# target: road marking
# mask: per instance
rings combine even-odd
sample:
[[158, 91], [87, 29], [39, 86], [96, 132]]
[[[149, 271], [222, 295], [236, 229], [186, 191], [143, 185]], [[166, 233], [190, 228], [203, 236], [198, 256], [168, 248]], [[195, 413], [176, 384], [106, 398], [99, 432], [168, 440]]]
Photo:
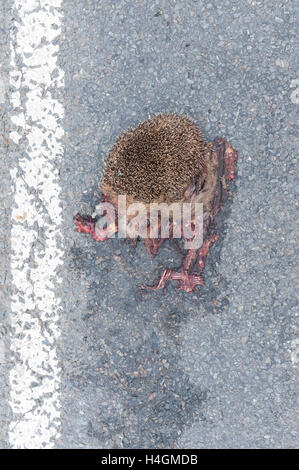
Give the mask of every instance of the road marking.
[[1, 70], [1, 63], [0, 66], [0, 104], [4, 103], [5, 99], [5, 85], [4, 81], [2, 77]]
[[18, 164], [11, 172], [14, 188], [14, 204], [12, 212], [11, 263], [13, 290], [11, 301], [11, 324], [12, 328], [11, 349], [14, 365], [10, 372], [10, 405], [14, 414], [9, 430], [9, 443], [14, 448], [53, 448], [59, 435], [60, 423], [60, 370], [55, 347], [59, 338], [59, 320], [60, 300], [55, 293], [56, 282], [62, 282], [56, 271], [62, 263], [63, 256], [62, 239], [60, 228], [62, 217], [58, 171], [53, 162], [64, 153], [61, 140], [64, 133], [61, 122], [65, 110], [53, 94], [64, 85], [64, 74], [57, 64], [59, 45], [53, 42], [61, 34], [62, 10], [62, 0], [14, 0], [14, 27], [11, 34], [11, 71], [10, 75], [11, 103], [14, 109], [11, 120], [12, 126], [9, 138], [17, 145], [11, 144], [18, 154]]
[[295, 338], [297, 339], [293, 339], [291, 342], [290, 354], [292, 363], [295, 366], [297, 366], [299, 362], [299, 338]]

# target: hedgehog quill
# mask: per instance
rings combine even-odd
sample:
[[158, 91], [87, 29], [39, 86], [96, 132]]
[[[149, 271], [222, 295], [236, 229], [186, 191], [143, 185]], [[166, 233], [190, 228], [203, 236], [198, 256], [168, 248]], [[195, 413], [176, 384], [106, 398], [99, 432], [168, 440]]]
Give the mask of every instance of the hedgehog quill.
[[[167, 238], [174, 239], [178, 228], [182, 228], [182, 238], [187, 241], [184, 229], [185, 223], [184, 218], [177, 223], [173, 216], [170, 220], [168, 238], [162, 232], [161, 214], [158, 218], [158, 229], [152, 238], [150, 211], [153, 205], [184, 208], [187, 204], [202, 207], [201, 220], [202, 245], [186, 249], [181, 268], [176, 271], [165, 268], [157, 284], [152, 286], [142, 286], [143, 289], [157, 290], [165, 287], [168, 281], [174, 280], [178, 282], [178, 288], [190, 293], [198, 286], [204, 285], [203, 276], [206, 258], [213, 243], [217, 242], [219, 235], [216, 229], [216, 216], [229, 196], [228, 182], [234, 179], [237, 153], [224, 138], [216, 138], [213, 142], [207, 143], [195, 122], [188, 117], [175, 114], [160, 114], [121, 134], [107, 156], [104, 178], [100, 186], [103, 203], [107, 203], [107, 210], [103, 211], [105, 215], [105, 227], [99, 223], [98, 218], [77, 214], [74, 219], [76, 231], [91, 234], [96, 241], [103, 241], [118, 232], [120, 227], [114, 216], [119, 212], [119, 199], [124, 196], [126, 208], [131, 205], [142, 204], [146, 209], [144, 226], [146, 233], [145, 242], [148, 253], [154, 257]], [[190, 224], [194, 232], [197, 228], [197, 212], [192, 208]], [[131, 222], [135, 215], [134, 212], [128, 217]], [[135, 244], [140, 237], [135, 236], [134, 240]], [[133, 237], [126, 231], [127, 238]], [[108, 205], [114, 210], [109, 212]]]

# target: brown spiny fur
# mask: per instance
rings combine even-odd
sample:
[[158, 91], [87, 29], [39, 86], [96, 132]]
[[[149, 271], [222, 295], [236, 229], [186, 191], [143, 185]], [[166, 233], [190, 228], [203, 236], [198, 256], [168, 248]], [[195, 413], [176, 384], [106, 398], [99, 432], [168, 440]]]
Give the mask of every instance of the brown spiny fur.
[[205, 156], [208, 145], [205, 141], [198, 126], [188, 117], [171, 114], [160, 114], [127, 131], [118, 138], [108, 155], [104, 176], [101, 186], [102, 193], [109, 195], [114, 199], [117, 195], [124, 194], [130, 202], [140, 201], [145, 203], [156, 202], [172, 202], [181, 201], [189, 184], [196, 180], [204, 181], [208, 171], [208, 165]]

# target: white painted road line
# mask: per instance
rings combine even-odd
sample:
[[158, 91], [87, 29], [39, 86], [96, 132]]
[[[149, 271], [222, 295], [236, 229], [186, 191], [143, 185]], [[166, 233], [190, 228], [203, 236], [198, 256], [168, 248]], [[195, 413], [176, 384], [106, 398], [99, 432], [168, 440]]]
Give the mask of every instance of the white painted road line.
[[9, 431], [10, 445], [14, 448], [52, 448], [59, 436], [60, 424], [60, 371], [56, 351], [56, 344], [59, 337], [59, 318], [60, 300], [55, 293], [56, 282], [61, 282], [56, 271], [58, 266], [62, 264], [63, 256], [60, 228], [62, 217], [58, 172], [52, 161], [63, 154], [61, 139], [64, 133], [61, 121], [64, 116], [64, 110], [60, 102], [53, 96], [53, 92], [64, 85], [63, 71], [57, 65], [59, 46], [52, 42], [61, 34], [62, 10], [62, 0], [14, 0], [14, 27], [11, 36], [11, 71], [10, 76], [11, 102], [14, 108], [10, 137], [19, 153], [18, 166], [10, 171], [15, 185], [11, 240], [12, 253], [11, 262], [13, 293], [11, 301], [11, 323], [12, 327], [11, 350], [15, 364], [10, 373], [10, 405], [14, 414]]

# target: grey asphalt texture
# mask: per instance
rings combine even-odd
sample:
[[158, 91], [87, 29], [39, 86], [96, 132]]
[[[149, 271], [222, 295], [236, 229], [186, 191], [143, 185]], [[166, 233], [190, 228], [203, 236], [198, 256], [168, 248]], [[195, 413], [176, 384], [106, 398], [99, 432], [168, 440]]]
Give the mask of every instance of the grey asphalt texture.
[[[65, 112], [65, 156], [59, 164], [63, 194], [65, 249], [64, 280], [59, 293], [62, 297], [61, 338], [58, 350], [62, 369], [62, 436], [55, 445], [59, 448], [295, 448], [298, 444], [298, 422], [296, 418], [296, 373], [298, 365], [294, 351], [296, 343], [296, 163], [297, 159], [296, 128], [297, 105], [291, 99], [291, 81], [297, 78], [295, 55], [295, 2], [274, 0], [261, 1], [169, 0], [152, 1], [66, 0], [64, 4], [64, 35], [60, 40], [61, 53], [60, 64], [66, 75], [63, 97]], [[99, 200], [96, 190], [103, 174], [103, 164], [108, 150], [120, 133], [157, 113], [174, 111], [189, 115], [199, 123], [208, 142], [218, 136], [225, 137], [238, 152], [238, 172], [233, 188], [233, 199], [223, 211], [220, 241], [212, 248], [205, 270], [205, 286], [198, 292], [187, 294], [176, 289], [174, 281], [164, 290], [140, 296], [136, 286], [157, 280], [164, 268], [179, 265], [180, 255], [168, 242], [154, 259], [148, 258], [143, 242], [135, 249], [118, 239], [97, 243], [90, 237], [74, 232], [72, 218], [78, 212], [91, 214]], [[1, 162], [1, 250], [0, 347], [1, 447], [7, 447], [7, 427], [12, 414], [5, 402], [9, 393], [7, 376], [11, 364], [4, 348], [9, 348], [9, 230], [11, 191], [8, 173], [13, 163], [5, 139], [5, 125], [9, 126], [9, 108], [2, 92], [0, 146], [6, 156]], [[7, 45], [11, 17], [10, 2], [5, 2], [0, 34], [3, 81], [9, 71]]]

